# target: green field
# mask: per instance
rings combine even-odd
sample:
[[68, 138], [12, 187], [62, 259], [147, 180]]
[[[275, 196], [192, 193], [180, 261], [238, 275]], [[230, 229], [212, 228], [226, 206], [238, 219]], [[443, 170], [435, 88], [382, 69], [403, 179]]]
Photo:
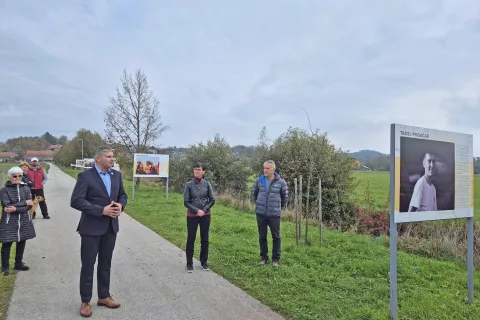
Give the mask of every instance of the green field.
[[[390, 183], [390, 176], [389, 172], [382, 172], [378, 171], [374, 172], [358, 171], [354, 173], [359, 182], [360, 182], [355, 193], [355, 197], [359, 204], [365, 205], [365, 190], [368, 183], [374, 200], [375, 207], [383, 209], [388, 196], [388, 192]], [[480, 176], [474, 176], [474, 201], [475, 215], [480, 221]]]
[[[278, 270], [268, 266], [260, 267], [256, 265], [258, 258], [258, 239], [256, 224], [253, 214], [241, 212], [216, 203], [212, 211], [210, 263], [212, 270], [279, 312], [289, 319], [389, 319], [389, 249], [385, 245], [385, 239], [326, 230], [324, 234], [324, 248], [318, 248], [318, 228], [311, 227], [310, 231], [312, 246], [295, 246], [295, 224], [282, 221], [282, 244], [283, 256]], [[467, 274], [465, 265], [458, 262], [429, 259], [400, 251], [398, 255], [398, 279], [399, 319], [476, 319], [480, 313], [480, 305], [466, 305], [467, 294], [466, 285]], [[164, 190], [143, 185], [135, 194], [135, 200], [130, 200], [126, 210], [128, 214], [183, 250], [186, 243], [185, 210], [182, 195], [172, 192], [166, 201]], [[379, 198], [381, 198], [383, 180], [388, 188], [388, 173], [365, 176], [377, 183]], [[130, 195], [131, 182], [125, 180], [125, 188]], [[79, 172], [67, 168], [66, 172], [75, 177]], [[194, 256], [199, 257], [199, 246], [197, 241]], [[480, 281], [480, 275], [476, 274], [476, 281]]]
[[[11, 267], [10, 271], [10, 276], [6, 277], [0, 274], [0, 320], [6, 320], [6, 313], [13, 289], [15, 279], [16, 271]], [[4, 176], [3, 182], [7, 182], [7, 175], [6, 177], [7, 171], [14, 165], [10, 164], [6, 164], [0, 163], [0, 175], [3, 168]], [[13, 258], [15, 255], [15, 245], [12, 248], [10, 265], [12, 266], [14, 261]], [[49, 169], [49, 164], [41, 164], [46, 168], [47, 172]], [[0, 177], [0, 183], [2, 180]]]

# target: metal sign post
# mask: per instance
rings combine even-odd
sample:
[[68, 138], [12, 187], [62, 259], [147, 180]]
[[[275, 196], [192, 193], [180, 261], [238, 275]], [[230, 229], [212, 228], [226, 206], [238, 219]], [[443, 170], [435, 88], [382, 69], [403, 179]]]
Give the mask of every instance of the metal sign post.
[[135, 194], [135, 179], [136, 178], [132, 177], [132, 200], [134, 200]]
[[467, 219], [468, 227], [467, 242], [468, 240], [467, 255], [467, 259], [468, 279], [468, 304], [473, 304], [474, 294], [474, 219], [475, 218], [471, 217]]
[[166, 180], [166, 197], [168, 200], [169, 192], [169, 177], [167, 177]]
[[391, 129], [390, 156], [390, 315], [391, 319], [396, 319], [397, 315], [397, 246], [397, 226], [394, 219], [395, 211], [395, 205], [394, 207], [395, 199], [395, 127], [392, 123]]

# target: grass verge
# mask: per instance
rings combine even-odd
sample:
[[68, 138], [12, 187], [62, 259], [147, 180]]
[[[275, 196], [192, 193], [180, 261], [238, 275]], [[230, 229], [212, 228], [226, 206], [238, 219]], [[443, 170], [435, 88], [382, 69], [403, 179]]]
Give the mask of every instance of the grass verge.
[[[239, 211], [217, 203], [212, 211], [210, 262], [212, 270], [272, 308], [290, 319], [389, 319], [389, 249], [383, 244], [386, 239], [324, 230], [324, 248], [318, 248], [319, 238], [317, 228], [310, 228], [311, 241], [314, 246], [295, 246], [295, 227], [293, 223], [282, 222], [282, 256], [280, 269], [275, 269], [269, 265], [261, 267], [257, 265], [259, 254], [257, 229], [254, 215]], [[467, 273], [465, 264], [449, 261], [442, 261], [420, 257], [400, 251], [398, 255], [398, 285], [399, 319], [475, 319], [480, 312], [480, 305], [466, 305], [467, 292], [466, 287]], [[128, 214], [184, 251], [186, 242], [186, 232], [185, 211], [182, 194], [170, 193], [169, 200], [165, 199], [164, 190], [143, 185], [135, 194], [135, 200], [130, 200], [126, 210]], [[131, 182], [125, 180], [125, 188], [130, 194]], [[197, 240], [194, 256], [199, 257], [199, 245]], [[78, 172], [66, 170], [74, 178]]]

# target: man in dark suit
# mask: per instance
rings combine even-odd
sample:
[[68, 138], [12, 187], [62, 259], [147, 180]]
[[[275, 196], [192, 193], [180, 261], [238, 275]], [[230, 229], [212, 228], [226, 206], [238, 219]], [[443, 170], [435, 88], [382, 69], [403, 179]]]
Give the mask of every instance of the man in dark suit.
[[112, 308], [117, 308], [121, 305], [110, 296], [110, 274], [112, 257], [119, 228], [118, 218], [127, 204], [127, 196], [125, 192], [120, 171], [111, 169], [114, 163], [114, 154], [112, 149], [106, 145], [98, 148], [95, 160], [95, 165], [91, 168], [79, 173], [77, 181], [71, 197], [71, 207], [82, 212], [77, 230], [81, 237], [81, 257], [82, 265], [80, 279], [80, 293], [82, 301], [79, 313], [84, 317], [90, 317], [92, 313], [90, 301], [92, 297], [94, 265], [98, 254], [97, 275], [98, 297], [97, 305]]

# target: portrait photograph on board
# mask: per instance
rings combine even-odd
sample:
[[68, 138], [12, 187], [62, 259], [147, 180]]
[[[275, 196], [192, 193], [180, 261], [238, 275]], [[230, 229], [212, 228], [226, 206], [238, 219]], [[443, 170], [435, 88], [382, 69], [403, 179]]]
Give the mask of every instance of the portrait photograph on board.
[[169, 157], [168, 155], [150, 154], [140, 154], [134, 153], [133, 173], [134, 177], [168, 177]]
[[442, 211], [455, 209], [455, 144], [451, 142], [438, 141], [408, 137], [400, 137], [400, 212]]
[[158, 158], [159, 157], [149, 156], [138, 156], [135, 161], [136, 165], [135, 172], [136, 175], [158, 175], [159, 171], [160, 162]]

